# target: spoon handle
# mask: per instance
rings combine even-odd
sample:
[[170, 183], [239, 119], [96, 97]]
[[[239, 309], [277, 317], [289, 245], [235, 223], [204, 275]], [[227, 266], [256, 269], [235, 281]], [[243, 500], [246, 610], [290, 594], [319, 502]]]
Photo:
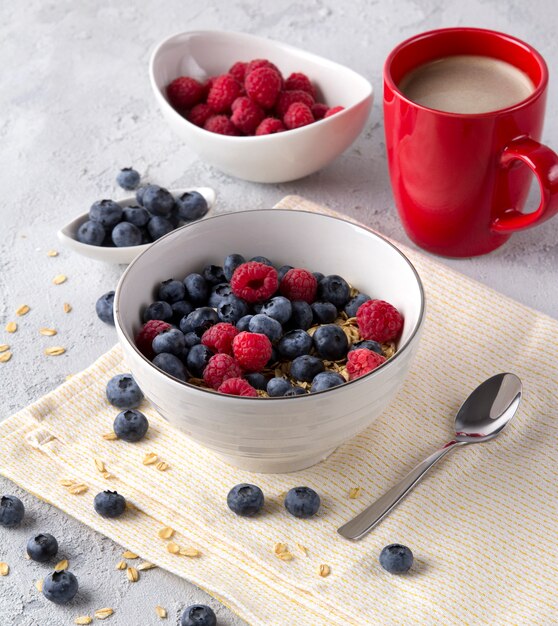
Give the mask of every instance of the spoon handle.
[[401, 481], [349, 522], [339, 528], [337, 532], [347, 539], [359, 540], [382, 521], [420, 481], [424, 476], [435, 464], [456, 447], [466, 443], [453, 440], [431, 455], [412, 470]]

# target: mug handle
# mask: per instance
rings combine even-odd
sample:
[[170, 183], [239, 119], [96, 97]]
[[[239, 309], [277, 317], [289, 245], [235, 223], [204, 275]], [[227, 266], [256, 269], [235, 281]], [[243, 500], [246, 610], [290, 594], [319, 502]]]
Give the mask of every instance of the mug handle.
[[504, 167], [508, 167], [516, 160], [522, 161], [532, 170], [539, 183], [541, 198], [540, 204], [536, 211], [526, 214], [514, 209], [508, 210], [503, 214], [494, 219], [491, 226], [492, 231], [501, 234], [510, 234], [539, 224], [550, 218], [558, 212], [558, 155], [549, 148], [529, 137], [524, 136], [513, 140], [503, 151], [499, 163]]

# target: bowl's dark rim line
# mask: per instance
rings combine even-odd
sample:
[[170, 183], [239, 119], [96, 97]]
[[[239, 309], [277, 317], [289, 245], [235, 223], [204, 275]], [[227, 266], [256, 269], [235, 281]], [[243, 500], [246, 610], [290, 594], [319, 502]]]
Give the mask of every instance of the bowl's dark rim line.
[[229, 399], [244, 401], [278, 401], [303, 400], [316, 397], [325, 393], [333, 393], [355, 383], [360, 383], [373, 376], [380, 370], [389, 368], [400, 354], [407, 350], [422, 327], [424, 322], [426, 305], [424, 288], [420, 277], [416, 269], [407, 256], [394, 244], [382, 235], [367, 227], [335, 216], [303, 210], [283, 209], [257, 209], [223, 213], [206, 218], [202, 221], [208, 221], [231, 215], [250, 213], [263, 213], [269, 211], [279, 212], [287, 214], [302, 213], [342, 222], [363, 230], [377, 237], [396, 251], [408, 265], [416, 278], [421, 298], [421, 305], [418, 320], [413, 331], [403, 346], [395, 354], [374, 370], [362, 376], [338, 386], [323, 391], [288, 397], [283, 396], [266, 398], [256, 397], [236, 396], [228, 394], [220, 394], [213, 390], [208, 390], [186, 382], [180, 381], [156, 366], [140, 352], [135, 343], [124, 329], [120, 314], [119, 302], [121, 289], [127, 274], [136, 262], [153, 247], [184, 228], [188, 228], [192, 225], [187, 224], [171, 232], [152, 243], [150, 247], [137, 256], [122, 274], [115, 291], [114, 307], [115, 319], [121, 334], [136, 353], [150, 366], [165, 376], [175, 384], [184, 385], [193, 390], [200, 393], [222, 396], [227, 395]]

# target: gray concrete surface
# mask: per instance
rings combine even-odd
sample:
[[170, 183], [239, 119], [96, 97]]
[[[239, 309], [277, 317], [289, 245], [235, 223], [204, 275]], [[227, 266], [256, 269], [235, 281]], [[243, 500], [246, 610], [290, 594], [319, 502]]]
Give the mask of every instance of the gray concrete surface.
[[[219, 2], [215, 0], [116, 2], [28, 0], [24, 3], [2, 3], [0, 49], [0, 225], [0, 343], [10, 343], [14, 356], [8, 364], [0, 364], [0, 418], [6, 417], [61, 383], [66, 375], [81, 370], [115, 342], [114, 330], [95, 319], [94, 302], [100, 294], [114, 287], [123, 268], [100, 264], [60, 249], [54, 232], [98, 198], [121, 196], [113, 181], [119, 168], [133, 164], [148, 180], [167, 186], [208, 185], [218, 190], [217, 212], [272, 205], [284, 195], [296, 192], [350, 214], [397, 240], [408, 243], [393, 206], [386, 167], [381, 112], [381, 74], [384, 57], [397, 42], [417, 32], [449, 25], [478, 25], [509, 32], [534, 44], [548, 60], [552, 75], [544, 140], [558, 147], [558, 39], [555, 32], [558, 10], [553, 0], [452, 0], [340, 1], [314, 0], [296, 3], [277, 0]], [[210, 168], [171, 133], [155, 107], [147, 77], [147, 62], [155, 42], [173, 32], [204, 28], [246, 31], [292, 43], [350, 66], [370, 78], [376, 88], [376, 101], [367, 127], [354, 146], [328, 168], [299, 182], [266, 186], [232, 179]], [[121, 549], [59, 511], [20, 491], [6, 480], [0, 479], [0, 491], [21, 494], [31, 514], [23, 529], [1, 534], [0, 559], [11, 564], [11, 574], [0, 581], [0, 625], [53, 626], [73, 623], [73, 617], [109, 605], [117, 611], [107, 624], [137, 626], [158, 623], [153, 606], [160, 604], [169, 610], [169, 623], [176, 623], [179, 608], [190, 602], [207, 602], [217, 609], [220, 625], [238, 625], [242, 622], [195, 587], [158, 569], [138, 584], [129, 586], [113, 568]], [[487, 257], [445, 263], [527, 304], [558, 318], [558, 292], [555, 288], [558, 262], [558, 218], [544, 225], [514, 237], [504, 248]], [[54, 608], [37, 595], [32, 583], [45, 569], [21, 558], [26, 537], [40, 529], [56, 534], [82, 583], [83, 597], [69, 609]], [[3, 327], [23, 302], [32, 308], [14, 335], [4, 334]], [[67, 347], [66, 355], [56, 358], [43, 357], [43, 348], [54, 343]], [[53, 326], [60, 332], [54, 340], [37, 335], [40, 326]], [[68, 274], [68, 283], [55, 287], [51, 281], [58, 272]], [[47, 259], [47, 249], [59, 248], [60, 256]], [[63, 301], [74, 306], [71, 315], [62, 313]]]

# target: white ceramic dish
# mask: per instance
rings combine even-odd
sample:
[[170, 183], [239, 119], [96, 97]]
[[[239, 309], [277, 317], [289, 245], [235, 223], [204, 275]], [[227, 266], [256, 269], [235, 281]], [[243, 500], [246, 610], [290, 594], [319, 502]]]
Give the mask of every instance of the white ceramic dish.
[[[153, 52], [150, 63], [150, 79], [157, 103], [169, 125], [201, 158], [226, 173], [245, 180], [267, 183], [285, 182], [303, 177], [324, 167], [349, 147], [361, 132], [367, 120], [373, 101], [372, 85], [363, 77], [347, 67], [297, 48], [262, 37], [240, 33], [217, 31], [197, 31], [174, 35], [162, 41]], [[208, 77], [226, 72], [235, 60], [250, 60], [263, 57], [276, 64], [285, 76], [296, 71], [305, 72], [318, 87], [323, 100], [331, 106], [344, 106], [345, 110], [328, 118], [301, 128], [272, 135], [253, 137], [231, 137], [208, 132], [189, 122], [170, 105], [166, 96], [166, 86], [177, 77], [187, 75], [204, 80]]]
[[[76, 235], [79, 228], [84, 222], [88, 220], [88, 213], [84, 213], [77, 217], [69, 223], [59, 230], [57, 234], [60, 242], [65, 246], [84, 256], [97, 260], [117, 264], [129, 264], [140, 254], [149, 248], [153, 244], [151, 243], [127, 247], [113, 247], [95, 246], [82, 243], [77, 240]], [[203, 195], [207, 202], [210, 212], [215, 202], [215, 193], [213, 189], [205, 187], [200, 188], [189, 188], [169, 190], [175, 197], [179, 196], [185, 192], [196, 191]], [[116, 202], [123, 207], [138, 205], [134, 194]]]
[[[327, 457], [335, 448], [371, 424], [392, 399], [402, 383], [418, 347], [424, 316], [424, 295], [420, 279], [410, 261], [391, 243], [369, 230], [333, 217], [305, 212], [269, 209], [219, 215], [177, 230], [160, 239], [130, 265], [121, 277], [115, 296], [115, 320], [117, 332], [128, 366], [147, 397], [165, 418], [196, 441], [237, 467], [255, 472], [278, 473], [295, 471], [312, 465]], [[259, 254], [267, 256], [278, 265], [289, 264], [329, 274], [340, 274], [364, 292], [392, 303], [404, 314], [404, 326], [396, 355], [370, 374], [329, 391], [297, 397], [264, 399], [227, 396], [182, 383], [157, 368], [138, 351], [133, 338], [141, 326], [140, 313], [154, 298], [157, 283], [171, 277], [179, 279], [209, 263], [222, 263], [224, 255], [238, 251], [248, 258]]]

